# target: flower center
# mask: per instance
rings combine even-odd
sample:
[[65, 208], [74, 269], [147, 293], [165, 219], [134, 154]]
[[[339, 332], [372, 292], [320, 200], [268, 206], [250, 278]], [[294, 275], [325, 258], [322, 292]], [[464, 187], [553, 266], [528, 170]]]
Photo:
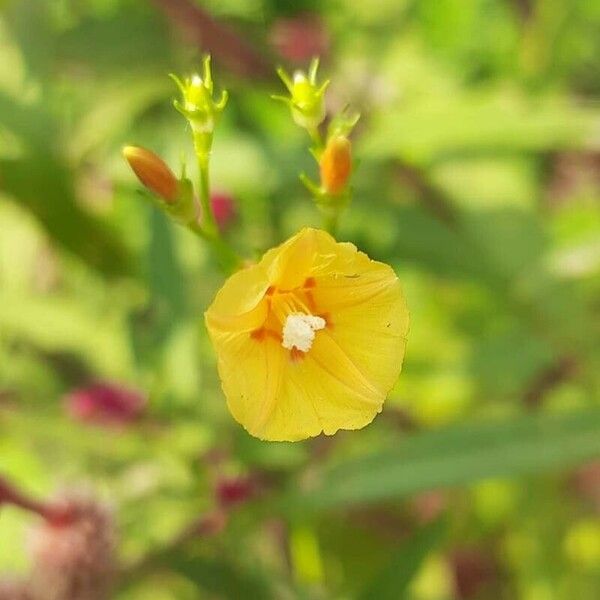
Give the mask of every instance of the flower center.
[[287, 349], [291, 350], [295, 348], [303, 352], [308, 352], [312, 346], [315, 336], [316, 331], [326, 328], [326, 321], [321, 317], [308, 314], [292, 314], [287, 316], [283, 328], [283, 332], [282, 346]]
[[292, 290], [279, 289], [274, 286], [269, 287], [265, 294], [268, 309], [266, 317], [262, 325], [250, 333], [250, 337], [257, 342], [264, 342], [270, 339], [275, 340], [284, 348], [290, 351], [291, 360], [301, 359], [311, 348], [317, 331], [334, 327], [329, 313], [320, 311], [313, 296], [313, 289], [317, 285], [313, 277], [308, 277], [301, 286]]

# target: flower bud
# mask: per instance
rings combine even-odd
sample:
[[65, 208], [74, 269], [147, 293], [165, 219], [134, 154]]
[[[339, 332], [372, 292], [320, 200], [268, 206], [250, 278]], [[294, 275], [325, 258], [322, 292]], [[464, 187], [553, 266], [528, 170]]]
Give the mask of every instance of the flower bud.
[[174, 75], [170, 75], [173, 80], [179, 88], [182, 95], [182, 101], [174, 101], [174, 106], [189, 122], [196, 139], [195, 144], [202, 146], [202, 151], [209, 151], [216, 120], [225, 107], [229, 94], [224, 90], [218, 102], [213, 99], [213, 83], [210, 62], [210, 56], [205, 56], [203, 62], [203, 75], [194, 74], [183, 81]]
[[107, 600], [112, 597], [111, 592], [116, 569], [114, 553], [115, 549], [115, 534], [112, 514], [97, 500], [78, 497], [67, 497], [60, 500], [68, 517], [57, 521], [46, 521], [32, 532], [30, 540], [30, 551], [33, 562], [31, 586], [33, 600]]
[[139, 418], [146, 405], [146, 397], [137, 390], [130, 389], [118, 384], [103, 382], [99, 382], [70, 392], [65, 399], [66, 410], [73, 419], [78, 421], [100, 425], [117, 426], [124, 426], [130, 424]]
[[179, 186], [177, 178], [163, 160], [156, 154], [146, 149], [135, 146], [125, 146], [122, 151], [124, 157], [142, 184], [149, 190], [169, 204], [173, 204], [177, 199], [179, 191]]
[[235, 203], [232, 197], [226, 194], [219, 193], [211, 194], [211, 206], [215, 220], [220, 230], [222, 231], [226, 230], [236, 217], [236, 210]]
[[345, 136], [335, 136], [329, 140], [325, 149], [320, 159], [320, 166], [321, 184], [324, 191], [333, 195], [337, 195], [345, 189], [352, 170], [352, 166], [351, 143]]
[[292, 78], [280, 67], [277, 72], [290, 94], [290, 97], [278, 96], [272, 98], [285, 102], [290, 106], [293, 119], [297, 125], [310, 131], [315, 129], [321, 124], [325, 117], [324, 93], [329, 83], [329, 79], [319, 86], [316, 77], [319, 61], [315, 58], [311, 63], [308, 74], [301, 71], [296, 71]]

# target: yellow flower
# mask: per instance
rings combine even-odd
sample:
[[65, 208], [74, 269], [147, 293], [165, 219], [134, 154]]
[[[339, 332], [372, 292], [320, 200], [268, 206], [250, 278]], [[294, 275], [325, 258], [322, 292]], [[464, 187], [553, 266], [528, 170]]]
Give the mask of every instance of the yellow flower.
[[267, 252], [259, 263], [236, 273], [227, 280], [205, 315], [207, 327], [218, 357], [218, 369], [231, 414], [251, 434], [264, 440], [296, 441], [323, 433], [331, 435], [340, 429], [359, 429], [369, 424], [382, 409], [385, 398], [400, 373], [409, 321], [408, 312], [398, 279], [389, 265], [371, 260], [351, 243], [338, 243], [322, 230], [304, 229], [282, 245]]

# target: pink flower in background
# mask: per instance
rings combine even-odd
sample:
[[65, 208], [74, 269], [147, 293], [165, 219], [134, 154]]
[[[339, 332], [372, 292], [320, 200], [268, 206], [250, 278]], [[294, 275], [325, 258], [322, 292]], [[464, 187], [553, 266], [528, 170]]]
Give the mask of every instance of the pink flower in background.
[[236, 216], [236, 208], [234, 199], [230, 195], [222, 193], [213, 193], [211, 196], [211, 204], [214, 216], [218, 226], [221, 231], [225, 230], [234, 220]]
[[281, 57], [293, 63], [304, 63], [316, 56], [324, 57], [327, 53], [329, 48], [329, 36], [324, 24], [318, 15], [307, 13], [288, 18], [278, 19], [272, 27], [270, 36], [272, 44]]
[[56, 505], [62, 507], [64, 518], [60, 520], [46, 521], [37, 525], [30, 533], [29, 550], [33, 564], [31, 584], [33, 598], [47, 600], [107, 600], [113, 597], [111, 593], [116, 567], [115, 557], [116, 535], [113, 516], [109, 508], [95, 499], [71, 494], [56, 500]]
[[249, 477], [222, 477], [217, 481], [215, 491], [219, 504], [224, 507], [230, 507], [233, 505], [240, 504], [250, 499], [254, 494], [256, 490], [255, 482]]
[[119, 384], [107, 382], [99, 382], [72, 391], [66, 396], [65, 401], [67, 412], [74, 420], [95, 424], [116, 426], [127, 425], [137, 420], [141, 415], [146, 405], [146, 397], [139, 391], [125, 387]]

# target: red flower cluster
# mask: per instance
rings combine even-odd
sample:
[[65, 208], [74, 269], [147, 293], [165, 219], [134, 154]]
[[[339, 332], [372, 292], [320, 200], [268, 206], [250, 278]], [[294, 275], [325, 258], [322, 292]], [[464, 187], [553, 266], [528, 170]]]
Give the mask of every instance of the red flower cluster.
[[215, 493], [217, 499], [220, 505], [227, 508], [233, 505], [240, 504], [250, 499], [254, 494], [256, 490], [255, 482], [250, 477], [232, 477], [228, 478], [224, 477], [218, 480], [216, 484]]
[[102, 425], [117, 426], [127, 425], [137, 420], [141, 415], [146, 405], [146, 397], [139, 391], [127, 388], [119, 384], [104, 382], [100, 382], [77, 389], [68, 394], [65, 400], [66, 408], [70, 416], [77, 421]]

